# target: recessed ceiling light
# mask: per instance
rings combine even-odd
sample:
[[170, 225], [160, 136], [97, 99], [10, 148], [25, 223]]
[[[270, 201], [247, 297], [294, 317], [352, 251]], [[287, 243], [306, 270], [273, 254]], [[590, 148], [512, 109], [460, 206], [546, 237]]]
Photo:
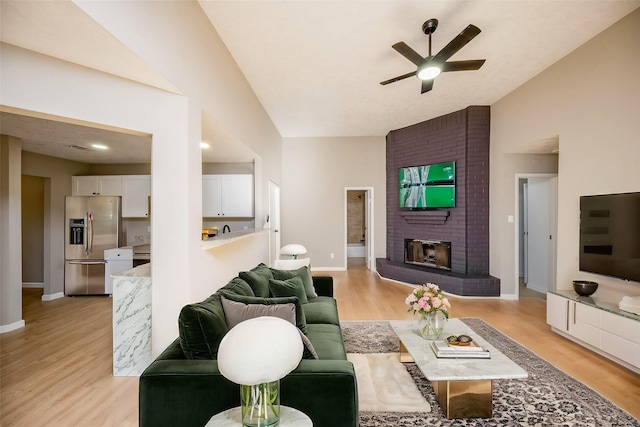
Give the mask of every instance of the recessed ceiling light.
[[102, 144], [97, 144], [97, 143], [95, 144], [91, 144], [92, 147], [101, 150], [107, 150], [108, 148], [107, 146]]
[[210, 145], [209, 144], [205, 142], [201, 142], [200, 145], [200, 146], [202, 149], [206, 149], [210, 147]]

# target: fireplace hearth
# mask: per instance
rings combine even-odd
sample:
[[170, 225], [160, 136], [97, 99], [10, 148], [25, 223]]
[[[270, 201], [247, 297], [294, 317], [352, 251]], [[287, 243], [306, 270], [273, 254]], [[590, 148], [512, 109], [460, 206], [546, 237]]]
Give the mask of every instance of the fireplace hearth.
[[404, 263], [409, 264], [436, 268], [449, 271], [451, 270], [451, 242], [436, 240], [415, 239], [405, 238], [405, 251]]

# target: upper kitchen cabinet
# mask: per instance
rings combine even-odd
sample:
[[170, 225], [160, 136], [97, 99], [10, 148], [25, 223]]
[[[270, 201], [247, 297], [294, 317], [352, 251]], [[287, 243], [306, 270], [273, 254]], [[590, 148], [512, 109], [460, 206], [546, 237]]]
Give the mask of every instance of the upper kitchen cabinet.
[[150, 186], [150, 175], [128, 175], [122, 177], [122, 218], [148, 218], [150, 214], [149, 210]]
[[204, 218], [225, 217], [230, 217], [249, 218], [254, 217], [254, 177], [250, 174], [228, 174], [226, 175], [203, 175], [202, 180], [202, 206]]
[[72, 176], [72, 195], [77, 196], [90, 196], [97, 195], [118, 196], [122, 195], [122, 176]]

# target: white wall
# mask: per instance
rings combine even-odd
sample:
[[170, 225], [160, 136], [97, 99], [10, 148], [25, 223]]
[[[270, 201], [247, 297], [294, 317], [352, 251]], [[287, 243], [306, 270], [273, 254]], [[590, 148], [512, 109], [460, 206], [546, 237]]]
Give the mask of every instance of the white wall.
[[260, 156], [260, 169], [256, 169], [260, 191], [257, 202], [258, 214], [265, 205], [267, 180], [280, 181], [281, 138], [197, 3], [190, 2], [83, 2], [83, 7], [91, 10], [91, 16], [178, 87], [186, 96], [181, 96], [7, 45], [2, 45], [0, 105], [144, 132], [152, 135], [152, 277], [153, 284], [152, 341], [153, 353], [157, 354], [177, 336], [177, 317], [182, 306], [212, 293], [241, 270], [250, 268], [259, 262], [268, 262], [268, 246], [262, 234], [229, 245], [227, 250], [202, 251], [201, 246], [201, 158], [200, 147], [202, 110], [227, 126], [227, 132], [245, 143]]
[[[21, 151], [21, 145], [18, 139], [4, 135], [0, 137], [0, 228], [1, 232], [0, 245], [0, 296], [0, 332], [6, 332], [24, 326], [22, 318], [22, 308], [21, 304], [15, 304], [15, 300], [21, 296], [22, 280], [21, 245], [21, 208], [20, 204], [21, 192], [21, 177], [20, 173]], [[10, 283], [14, 286], [4, 286]]]
[[529, 171], [513, 170], [508, 153], [516, 152], [517, 147], [559, 135], [560, 146], [558, 174], [558, 252], [556, 285], [558, 289], [571, 289], [573, 279], [580, 278], [598, 281], [601, 285], [598, 295], [617, 302], [620, 294], [640, 294], [640, 285], [578, 271], [579, 224], [579, 195], [640, 191], [640, 79], [640, 50], [637, 45], [640, 38], [640, 9], [638, 9], [492, 106], [490, 202], [491, 206], [490, 239], [491, 256], [490, 273], [500, 278], [503, 288], [509, 289], [513, 285], [515, 259], [518, 251], [513, 250], [518, 223], [507, 223], [507, 215], [514, 215], [515, 199], [515, 173]]
[[[283, 181], [281, 186], [282, 196], [282, 246], [291, 243], [299, 243], [305, 245], [312, 260], [312, 268], [325, 268], [344, 269], [345, 251], [345, 187], [374, 187], [374, 248], [376, 257], [386, 257], [386, 139], [382, 137], [336, 137], [334, 138], [284, 138], [283, 143]], [[329, 257], [334, 252], [334, 258]]]

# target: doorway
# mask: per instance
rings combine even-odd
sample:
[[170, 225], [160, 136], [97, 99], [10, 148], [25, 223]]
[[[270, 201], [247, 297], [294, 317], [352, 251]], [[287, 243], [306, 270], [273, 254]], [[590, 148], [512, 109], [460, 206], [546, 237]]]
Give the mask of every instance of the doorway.
[[516, 293], [519, 298], [523, 292], [545, 295], [547, 291], [555, 288], [556, 269], [557, 189], [557, 174], [530, 174], [528, 175], [517, 175], [517, 181], [518, 201], [517, 206], [519, 229], [517, 241], [516, 280]]
[[372, 234], [373, 230], [373, 188], [369, 187], [349, 187], [345, 189], [345, 265], [348, 270], [350, 265], [355, 266], [360, 266], [364, 264], [368, 270], [375, 271], [375, 265]]
[[45, 225], [45, 178], [36, 176], [26, 175], [22, 175], [21, 184], [21, 210], [22, 232], [22, 287], [44, 288], [44, 259]]

